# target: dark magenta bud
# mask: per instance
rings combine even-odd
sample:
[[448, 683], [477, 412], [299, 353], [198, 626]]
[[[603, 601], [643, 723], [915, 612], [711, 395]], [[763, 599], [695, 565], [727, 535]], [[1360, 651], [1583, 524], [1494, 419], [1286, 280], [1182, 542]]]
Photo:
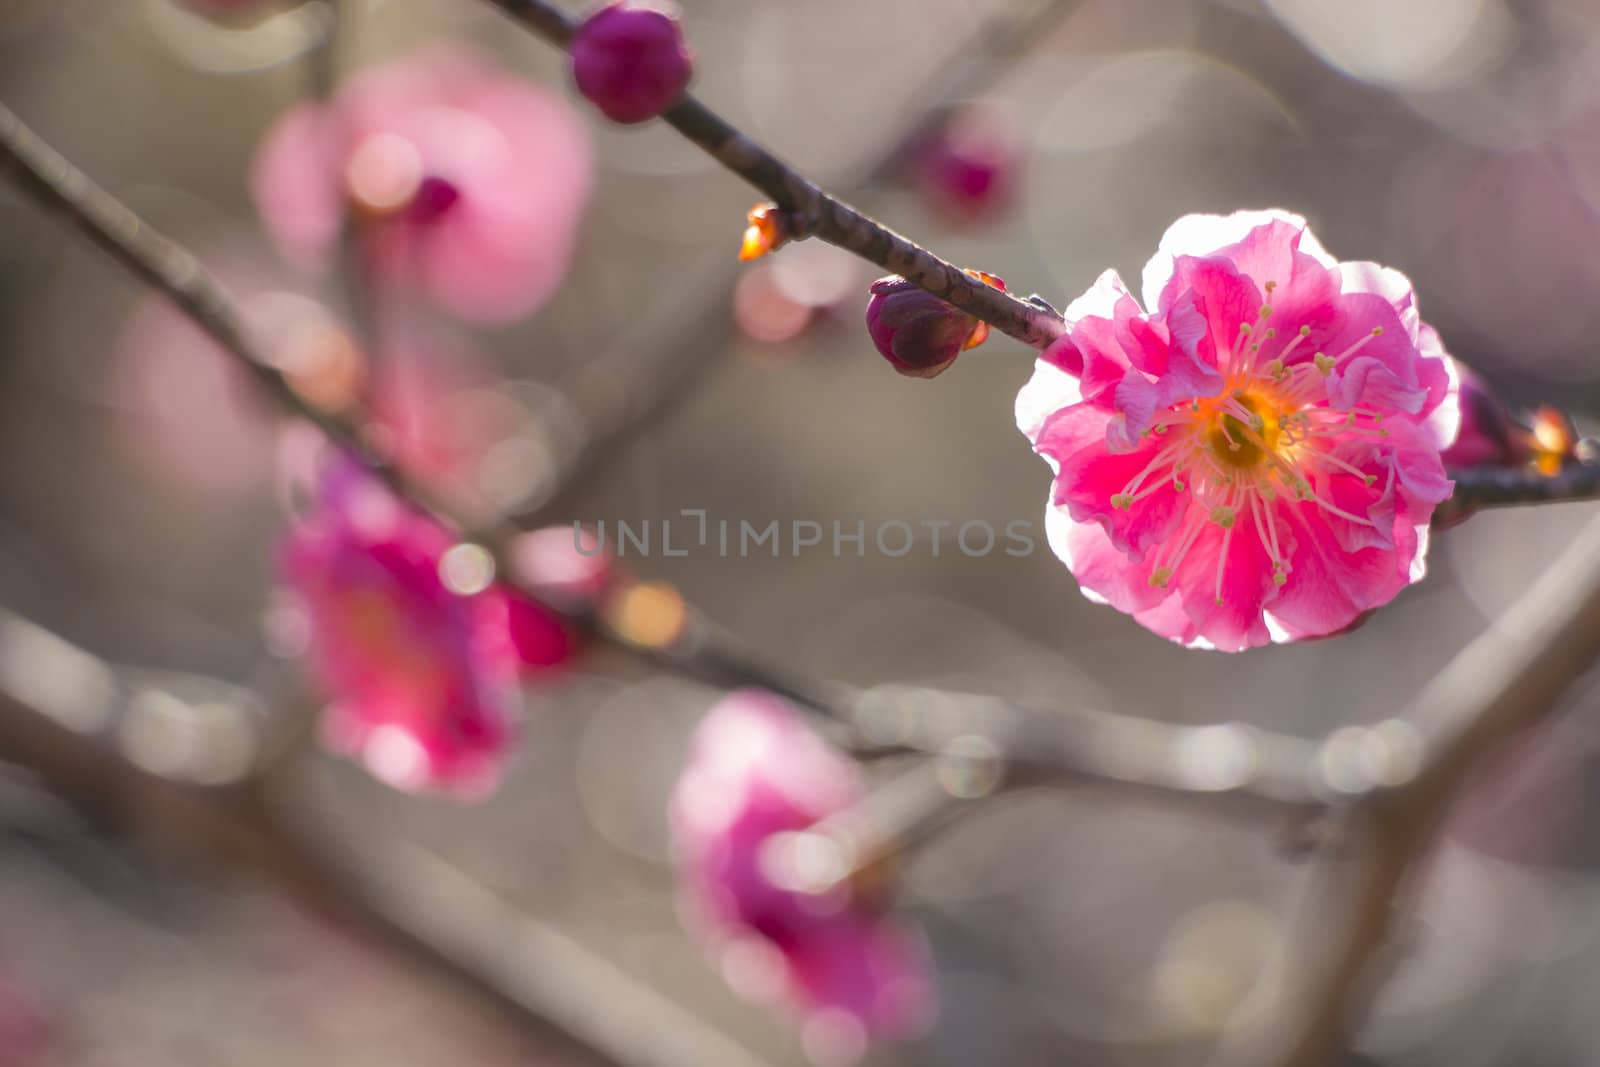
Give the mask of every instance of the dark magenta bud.
[[638, 5], [628, 0], [619, 0], [600, 9], [579, 25], [570, 48], [578, 91], [614, 122], [635, 124], [658, 116], [681, 96], [692, 75], [692, 57], [685, 43], [678, 20], [662, 10]]
[[1460, 380], [1458, 400], [1460, 412], [1460, 426], [1455, 442], [1441, 455], [1447, 467], [1498, 466], [1518, 465], [1530, 458], [1529, 432], [1515, 422], [1505, 404], [1477, 374], [1458, 361], [1456, 365]]
[[[890, 276], [872, 282], [866, 316], [868, 330], [878, 350], [900, 374], [913, 377], [931, 378], [943, 372], [966, 349], [974, 347], [987, 339], [989, 329], [987, 324], [899, 276]], [[974, 276], [1003, 291], [1004, 283], [998, 277], [969, 271]]]

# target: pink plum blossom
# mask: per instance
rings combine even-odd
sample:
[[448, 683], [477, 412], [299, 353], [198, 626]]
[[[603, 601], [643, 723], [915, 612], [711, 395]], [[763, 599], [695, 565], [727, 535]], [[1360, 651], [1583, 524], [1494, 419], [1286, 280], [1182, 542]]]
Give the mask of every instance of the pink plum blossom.
[[347, 459], [329, 465], [310, 515], [292, 527], [280, 552], [281, 572], [309, 622], [309, 659], [312, 673], [329, 700], [323, 730], [332, 747], [358, 757], [378, 777], [403, 790], [437, 788], [471, 795], [492, 787], [513, 734], [513, 666], [491, 627], [498, 621], [489, 602], [451, 590], [441, 572], [453, 539], [437, 523], [412, 511]]
[[688, 916], [737, 990], [752, 998], [786, 1003], [801, 1019], [803, 1037], [816, 1058], [854, 1059], [872, 1037], [911, 1037], [929, 1020], [933, 997], [926, 951], [918, 938], [883, 915], [878, 902], [846, 882], [819, 893], [802, 888], [786, 871], [782, 846], [822, 819], [851, 807], [863, 790], [856, 767], [809, 730], [797, 712], [777, 697], [756, 690], [731, 693], [705, 717], [695, 737], [689, 762], [673, 798], [671, 816]]
[[1016, 405], [1017, 424], [1056, 473], [1046, 515], [1049, 540], [1088, 598], [1131, 614], [1145, 627], [1184, 646], [1233, 650], [1336, 633], [1424, 576], [1431, 513], [1453, 491], [1439, 455], [1455, 438], [1459, 416], [1454, 367], [1434, 329], [1419, 319], [1410, 282], [1391, 268], [1332, 259], [1297, 215], [1269, 211], [1186, 216], [1170, 227], [1143, 273], [1144, 308], [1110, 270], [1066, 310], [1068, 332], [1042, 354]]
[[330, 256], [351, 211], [363, 220], [365, 251], [382, 277], [406, 282], [454, 314], [473, 321], [495, 323], [516, 319], [540, 306], [563, 280], [574, 250], [578, 224], [592, 184], [592, 148], [585, 129], [571, 108], [557, 97], [462, 53], [439, 51], [364, 71], [346, 82], [331, 103], [302, 102], [285, 113], [266, 134], [254, 164], [253, 191], [267, 227], [286, 254], [303, 266], [321, 266]]

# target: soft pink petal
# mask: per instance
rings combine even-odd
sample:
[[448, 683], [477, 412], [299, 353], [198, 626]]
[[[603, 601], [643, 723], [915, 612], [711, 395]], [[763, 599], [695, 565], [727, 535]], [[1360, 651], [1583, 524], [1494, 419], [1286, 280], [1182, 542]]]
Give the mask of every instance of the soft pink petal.
[[1155, 308], [1172, 275], [1175, 259], [1180, 256], [1207, 256], [1244, 241], [1253, 230], [1279, 221], [1303, 231], [1298, 248], [1324, 267], [1332, 268], [1338, 265], [1309, 231], [1302, 216], [1279, 210], [1236, 212], [1227, 216], [1199, 214], [1186, 215], [1172, 224], [1160, 240], [1158, 250], [1144, 268], [1142, 279], [1142, 292], [1147, 306]]
[[1102, 527], [1093, 523], [1058, 522], [1064, 535], [1058, 544], [1053, 538], [1052, 545], [1072, 572], [1082, 591], [1100, 603], [1106, 603], [1129, 615], [1151, 610], [1172, 596], [1169, 591], [1149, 583], [1150, 566], [1137, 563], [1115, 547]]
[[1241, 516], [1230, 532], [1210, 521], [1172, 578], [1172, 586], [1182, 591], [1184, 611], [1193, 624], [1195, 633], [1220, 651], [1235, 652], [1269, 643], [1270, 637], [1262, 615], [1263, 607], [1277, 596], [1270, 559], [1255, 529], [1246, 516]]
[[1252, 280], [1242, 274], [1228, 261], [1219, 257], [1201, 258], [1181, 256], [1175, 260], [1172, 275], [1160, 298], [1159, 309], [1170, 309], [1191, 293], [1197, 299], [1209, 325], [1214, 352], [1213, 358], [1220, 361], [1223, 354], [1233, 350], [1239, 341], [1241, 324], [1255, 325], [1260, 321], [1261, 293]]
[[1189, 505], [1189, 498], [1172, 487], [1170, 478], [1159, 480], [1153, 475], [1149, 482], [1162, 486], [1127, 510], [1111, 507], [1110, 496], [1120, 492], [1151, 462], [1166, 444], [1162, 437], [1148, 436], [1136, 451], [1119, 454], [1106, 451], [1103, 439], [1093, 440], [1096, 427], [1104, 434], [1105, 415], [1084, 405], [1062, 412], [1046, 423], [1035, 448], [1056, 457], [1060, 465], [1052, 498], [1053, 505], [1066, 508], [1076, 522], [1096, 521], [1105, 527], [1116, 547], [1141, 561], [1150, 547], [1169, 536], [1181, 521]]

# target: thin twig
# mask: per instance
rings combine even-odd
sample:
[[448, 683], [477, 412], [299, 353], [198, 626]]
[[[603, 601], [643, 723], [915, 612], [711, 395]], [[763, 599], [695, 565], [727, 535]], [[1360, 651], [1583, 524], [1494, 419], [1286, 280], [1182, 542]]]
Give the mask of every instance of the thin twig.
[[[833, 197], [691, 95], [686, 94], [661, 117], [720, 164], [765, 194], [793, 218], [801, 235], [819, 237], [903, 277], [1031, 347], [1043, 348], [1062, 334], [1065, 326], [1058, 313], [980, 282], [928, 250]], [[570, 45], [577, 23], [545, 0], [488, 0], [551, 43], [564, 49]]]
[[1545, 475], [1530, 467], [1498, 467], [1488, 466], [1454, 470], [1449, 473], [1457, 485], [1446, 506], [1456, 511], [1600, 499], [1600, 463], [1572, 463], [1554, 475]]

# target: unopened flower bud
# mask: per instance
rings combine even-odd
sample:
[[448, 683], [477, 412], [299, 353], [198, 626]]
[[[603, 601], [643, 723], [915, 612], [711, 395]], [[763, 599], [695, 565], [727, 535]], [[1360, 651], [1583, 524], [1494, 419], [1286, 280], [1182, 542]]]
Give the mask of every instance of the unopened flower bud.
[[1460, 377], [1459, 404], [1461, 423], [1455, 442], [1441, 456], [1448, 467], [1496, 466], [1515, 465], [1528, 459], [1528, 433], [1515, 424], [1506, 405], [1481, 377], [1458, 362], [1456, 366]]
[[570, 48], [578, 90], [614, 122], [635, 124], [658, 116], [680, 98], [692, 75], [692, 56], [685, 44], [678, 19], [661, 10], [622, 0], [599, 9], [578, 27]]
[[[899, 373], [912, 377], [933, 378], [952, 364], [962, 351], [982, 343], [988, 337], [988, 326], [973, 316], [899, 276], [890, 276], [873, 282], [866, 314], [868, 331], [879, 351]], [[1003, 291], [1005, 283], [995, 276], [968, 271], [976, 277]]]

